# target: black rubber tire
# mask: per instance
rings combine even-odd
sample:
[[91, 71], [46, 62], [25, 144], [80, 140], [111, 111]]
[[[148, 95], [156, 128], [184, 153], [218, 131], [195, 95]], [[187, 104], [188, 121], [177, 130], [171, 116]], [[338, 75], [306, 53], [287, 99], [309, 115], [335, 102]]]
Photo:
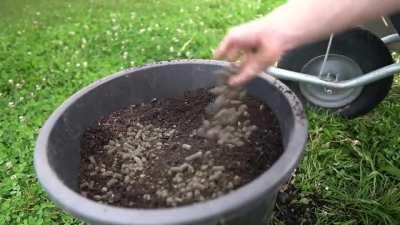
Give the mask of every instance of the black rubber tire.
[[[360, 67], [364, 74], [382, 67], [389, 65], [393, 63], [393, 59], [389, 51], [383, 42], [377, 37], [368, 31], [359, 28], [355, 28], [340, 34], [336, 34], [332, 43], [331, 53], [347, 56], [356, 62]], [[393, 81], [393, 76], [372, 83], [363, 87], [361, 94], [353, 101], [347, 105], [339, 108], [331, 108], [328, 110], [347, 118], [352, 118], [366, 114], [382, 101], [388, 94], [391, 88]], [[325, 54], [328, 40], [324, 40], [319, 42], [303, 46], [287, 53], [283, 56], [278, 64], [279, 68], [300, 72], [305, 64], [315, 57]], [[307, 101], [301, 93], [297, 82], [289, 82], [284, 82], [291, 88], [306, 105], [314, 105]]]
[[399, 13], [392, 15], [390, 18], [393, 25], [397, 32], [400, 33], [400, 13]]

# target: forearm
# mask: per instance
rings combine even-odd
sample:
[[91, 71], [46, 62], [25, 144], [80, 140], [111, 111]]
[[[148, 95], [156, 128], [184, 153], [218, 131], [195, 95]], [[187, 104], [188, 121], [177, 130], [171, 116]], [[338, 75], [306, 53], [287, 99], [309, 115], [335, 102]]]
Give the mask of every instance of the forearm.
[[[361, 24], [371, 19], [378, 18], [383, 15], [387, 15], [400, 10], [400, 0], [293, 0], [282, 6], [261, 20], [265, 22], [267, 30], [276, 28], [280, 26], [284, 28], [287, 37], [289, 37], [285, 44], [287, 49], [291, 49], [303, 44], [328, 36], [331, 33], [339, 32], [347, 28]], [[270, 30], [266, 32], [275, 32]]]

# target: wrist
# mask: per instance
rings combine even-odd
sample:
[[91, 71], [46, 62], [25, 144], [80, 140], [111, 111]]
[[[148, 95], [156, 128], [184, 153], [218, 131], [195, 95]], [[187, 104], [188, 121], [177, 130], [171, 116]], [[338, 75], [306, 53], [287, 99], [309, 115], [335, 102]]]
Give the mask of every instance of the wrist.
[[[279, 7], [261, 19], [263, 24], [264, 29], [264, 35], [270, 36], [279, 48], [282, 54], [293, 49], [298, 47], [311, 41], [312, 38], [310, 34], [306, 32], [312, 30], [312, 24], [308, 23], [304, 19], [297, 10], [299, 1], [289, 1], [289, 2]], [[312, 0], [308, 1], [305, 2], [314, 1]]]
[[281, 56], [287, 52], [301, 45], [300, 41], [301, 39], [300, 35], [294, 32], [291, 32], [292, 30], [286, 28], [286, 26], [282, 26], [278, 23], [271, 21], [267, 19], [263, 22], [263, 29], [261, 29], [260, 37], [262, 37], [264, 44], [267, 48], [272, 50]]

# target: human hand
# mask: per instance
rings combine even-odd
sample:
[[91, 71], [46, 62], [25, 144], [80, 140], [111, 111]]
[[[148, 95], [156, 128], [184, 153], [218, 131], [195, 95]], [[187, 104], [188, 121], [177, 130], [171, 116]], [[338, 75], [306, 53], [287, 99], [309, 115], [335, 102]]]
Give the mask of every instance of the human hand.
[[230, 30], [218, 47], [215, 52], [215, 58], [220, 59], [225, 59], [233, 62], [239, 59], [239, 72], [229, 80], [229, 84], [233, 86], [241, 85], [256, 77], [257, 74], [263, 71], [266, 67], [270, 66], [276, 62], [285, 50], [285, 40], [284, 33], [277, 30], [274, 31], [274, 27], [268, 27], [268, 22], [265, 20], [258, 20], [235, 27]]
[[269, 24], [267, 19], [260, 19], [232, 28], [225, 37], [216, 50], [214, 57], [218, 59], [225, 59], [232, 62], [239, 60], [239, 70], [238, 74], [230, 78], [229, 83], [230, 85], [235, 86], [242, 85], [254, 78], [267, 67], [273, 65], [285, 51], [287, 43], [286, 35], [281, 28], [276, 29], [272, 24]]

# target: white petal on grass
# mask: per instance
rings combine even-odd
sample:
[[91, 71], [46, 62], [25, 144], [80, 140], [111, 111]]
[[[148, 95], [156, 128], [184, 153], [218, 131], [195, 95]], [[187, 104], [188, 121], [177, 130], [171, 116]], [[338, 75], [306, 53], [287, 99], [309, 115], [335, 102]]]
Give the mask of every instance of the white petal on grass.
[[127, 59], [128, 57], [128, 52], [124, 52], [122, 56], [123, 59]]
[[7, 170], [9, 170], [13, 167], [13, 163], [11, 161], [7, 161], [9, 162], [6, 162], [5, 166]]
[[19, 116], [19, 121], [21, 122], [25, 122], [25, 117], [23, 116]]

